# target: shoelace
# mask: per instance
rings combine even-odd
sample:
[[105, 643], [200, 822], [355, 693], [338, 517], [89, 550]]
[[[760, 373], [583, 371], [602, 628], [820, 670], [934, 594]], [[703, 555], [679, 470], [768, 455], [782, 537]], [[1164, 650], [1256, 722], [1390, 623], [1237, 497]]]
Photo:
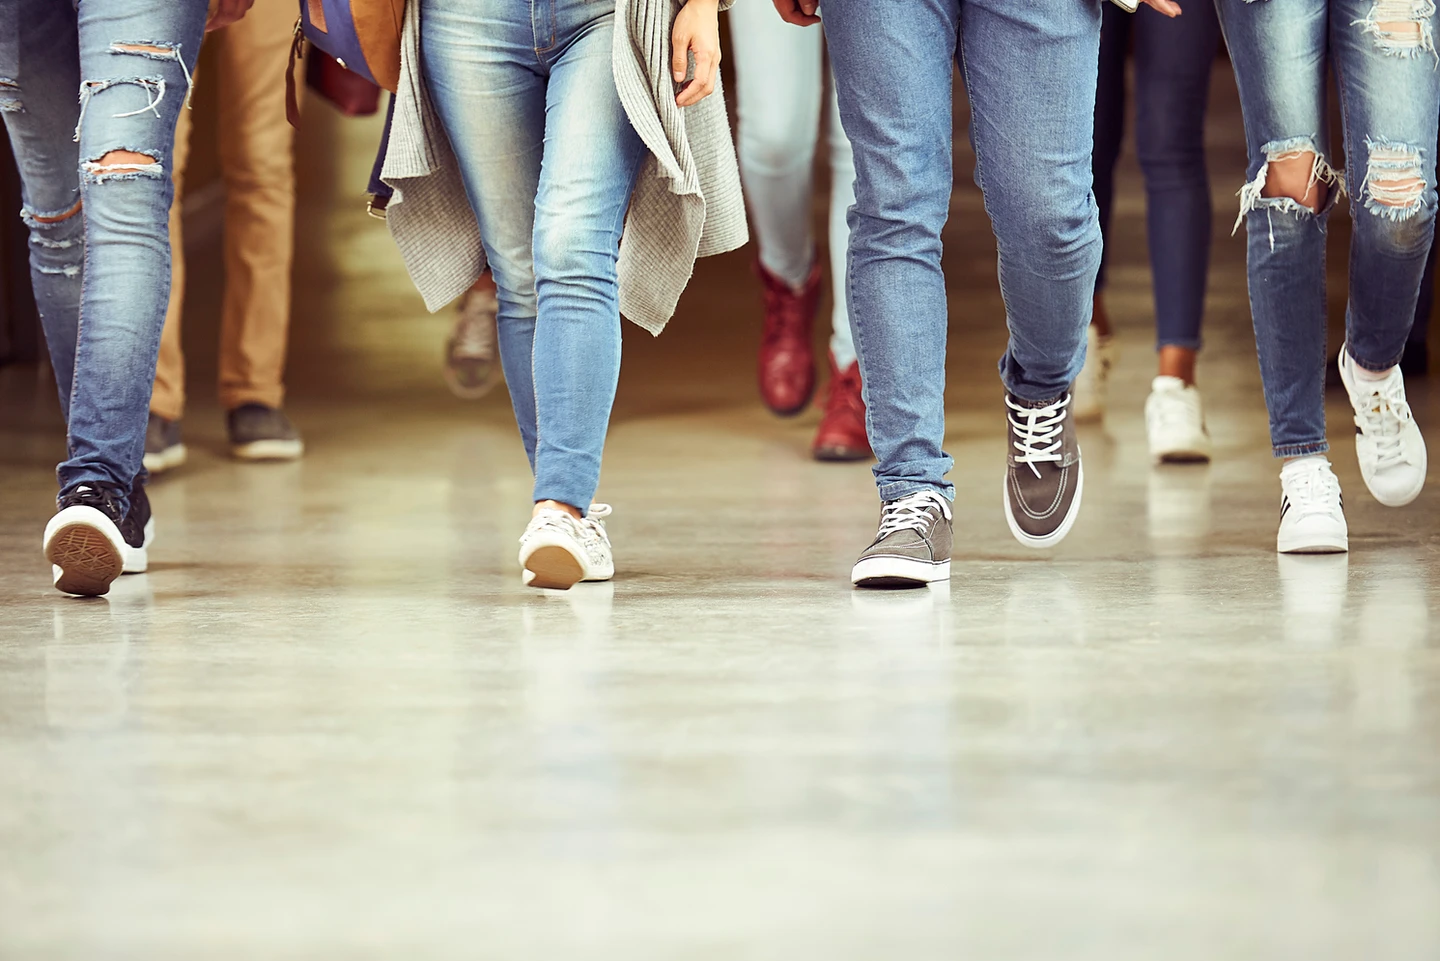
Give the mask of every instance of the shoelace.
[[1339, 482], [1327, 464], [1288, 474], [1284, 487], [1286, 496], [1292, 509], [1299, 515], [1329, 512], [1334, 504], [1339, 503], [1340, 493]]
[[1041, 475], [1037, 464], [1048, 462], [1060, 463], [1063, 459], [1062, 450], [1064, 424], [1071, 398], [1067, 393], [1061, 400], [1042, 407], [1029, 407], [1015, 404], [1007, 395], [1006, 403], [1010, 411], [1009, 422], [1016, 435], [1013, 445], [1017, 452], [1015, 462], [1027, 464], [1038, 479]]
[[929, 510], [937, 507], [946, 519], [951, 518], [951, 508], [945, 498], [933, 492], [925, 491], [885, 504], [882, 509], [882, 516], [876, 540], [903, 530], [915, 530], [923, 535], [928, 532], [931, 521]]
[[1382, 469], [1399, 465], [1405, 462], [1402, 440], [1404, 428], [1413, 418], [1409, 404], [1391, 391], [1374, 390], [1366, 399], [1365, 407], [1356, 411], [1355, 422], [1365, 435], [1374, 441], [1377, 457], [1377, 468]]
[[850, 409], [863, 418], [864, 409], [858, 369], [853, 368], [835, 376], [831, 381], [826, 402], [826, 415], [839, 413]]
[[769, 344], [795, 338], [805, 339], [808, 319], [804, 304], [805, 297], [803, 293], [766, 283], [763, 294], [766, 317], [775, 323], [767, 323], [764, 333], [764, 343]]
[[1167, 428], [1188, 427], [1192, 422], [1200, 420], [1200, 406], [1198, 396], [1188, 390], [1168, 392], [1164, 395], [1166, 399], [1150, 408], [1153, 412], [1152, 417], [1157, 421], [1159, 426]]

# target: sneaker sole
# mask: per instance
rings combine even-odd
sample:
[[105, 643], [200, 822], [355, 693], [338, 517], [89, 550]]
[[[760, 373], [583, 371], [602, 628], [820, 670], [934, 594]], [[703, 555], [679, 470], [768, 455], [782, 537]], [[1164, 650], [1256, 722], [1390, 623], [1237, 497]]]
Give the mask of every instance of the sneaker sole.
[[1084, 486], [1083, 462], [1078, 465], [1076, 491], [1070, 507], [1058, 528], [1050, 534], [1038, 537], [1028, 534], [1021, 529], [1015, 520], [1010, 505], [1008, 494], [1008, 470], [1002, 478], [1002, 505], [1008, 525], [1013, 535], [1022, 545], [1036, 549], [1043, 549], [1055, 546], [1065, 539], [1075, 523], [1082, 503]]
[[1210, 451], [1194, 447], [1180, 447], [1157, 452], [1151, 455], [1155, 464], [1186, 464], [1209, 463], [1212, 458]]
[[188, 456], [188, 450], [185, 444], [179, 444], [157, 453], [146, 453], [143, 458], [143, 465], [148, 472], [157, 475], [179, 467], [186, 463]]
[[949, 560], [941, 562], [926, 562], [908, 558], [881, 556], [863, 559], [852, 568], [852, 582], [854, 586], [865, 588], [893, 588], [916, 587], [949, 579], [951, 564]]
[[125, 565], [124, 540], [113, 537], [83, 514], [65, 518], [66, 513], [77, 510], [89, 513], [94, 509], [70, 508], [55, 517], [47, 528], [44, 545], [44, 552], [55, 573], [54, 586], [64, 593], [80, 596], [102, 596], [110, 590], [111, 583], [123, 573]]
[[536, 548], [523, 562], [524, 569], [531, 575], [526, 582], [530, 587], [550, 589], [567, 590], [583, 579], [584, 572], [582, 563], [569, 551], [563, 547], [547, 545]]
[[1318, 537], [1296, 538], [1288, 542], [1277, 539], [1277, 553], [1286, 554], [1321, 554], [1344, 553], [1348, 552], [1348, 535], [1342, 535], [1337, 537]]
[[263, 440], [245, 444], [231, 445], [231, 454], [235, 459], [252, 462], [263, 461], [290, 461], [298, 459], [303, 455], [304, 447], [302, 440]]

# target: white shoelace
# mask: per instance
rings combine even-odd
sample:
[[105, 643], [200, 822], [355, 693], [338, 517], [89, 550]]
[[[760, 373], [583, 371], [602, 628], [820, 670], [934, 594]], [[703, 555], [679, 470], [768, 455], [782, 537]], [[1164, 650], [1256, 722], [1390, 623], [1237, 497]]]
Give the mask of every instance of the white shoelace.
[[1060, 463], [1063, 459], [1063, 430], [1071, 397], [1068, 393], [1060, 400], [1042, 407], [1029, 407], [1015, 404], [1007, 395], [1006, 404], [1010, 410], [1009, 423], [1017, 435], [1013, 445], [1018, 453], [1015, 457], [1015, 462], [1027, 464], [1038, 479], [1041, 475], [1037, 464], [1047, 462]]
[[945, 519], [951, 518], [951, 507], [944, 497], [931, 491], [922, 491], [884, 505], [877, 540], [903, 530], [915, 530], [923, 535], [929, 531], [931, 520], [928, 510], [938, 507]]
[[1158, 426], [1167, 429], [1190, 428], [1199, 426], [1202, 419], [1200, 399], [1197, 391], [1187, 390], [1165, 391], [1153, 408], [1153, 416]]
[[[1378, 470], [1406, 463], [1402, 440], [1406, 426], [1413, 420], [1412, 412], [1402, 394], [1404, 383], [1395, 378], [1373, 389], [1365, 399], [1365, 407], [1356, 410], [1355, 422], [1365, 435], [1375, 443]], [[1370, 386], [1361, 380], [1360, 385]], [[1397, 390], [1396, 383], [1403, 385]]]
[[1340, 504], [1341, 493], [1339, 483], [1327, 463], [1307, 467], [1302, 470], [1293, 470], [1285, 474], [1284, 491], [1292, 509], [1299, 516], [1318, 513], [1329, 513]]

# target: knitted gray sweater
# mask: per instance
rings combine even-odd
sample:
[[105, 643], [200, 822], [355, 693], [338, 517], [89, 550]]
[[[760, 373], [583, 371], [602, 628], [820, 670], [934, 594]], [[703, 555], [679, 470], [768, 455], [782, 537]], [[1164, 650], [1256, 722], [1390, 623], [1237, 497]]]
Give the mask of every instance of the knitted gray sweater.
[[[657, 335], [665, 326], [692, 274], [696, 258], [725, 252], [743, 245], [748, 238], [737, 164], [722, 90], [689, 109], [677, 107], [670, 69], [670, 35], [679, 0], [616, 0], [613, 74], [624, 110], [650, 152], [632, 196], [618, 259], [621, 314]], [[450, 144], [428, 96], [421, 70], [419, 2], [407, 2], [400, 79], [382, 179], [396, 190], [387, 210], [387, 223], [427, 308], [434, 312], [458, 297], [476, 281], [486, 265], [479, 232]], [[721, 0], [722, 10], [734, 0]]]

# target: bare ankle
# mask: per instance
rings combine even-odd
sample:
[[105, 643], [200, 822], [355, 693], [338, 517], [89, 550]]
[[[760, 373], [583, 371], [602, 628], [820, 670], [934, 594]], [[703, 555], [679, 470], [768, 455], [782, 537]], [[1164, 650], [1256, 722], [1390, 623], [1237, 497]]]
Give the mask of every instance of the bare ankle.
[[1197, 352], [1191, 348], [1173, 345], [1163, 345], [1159, 351], [1159, 375], [1179, 378], [1187, 387], [1194, 386]]
[[543, 500], [535, 503], [532, 513], [532, 517], [536, 516], [545, 510], [557, 510], [568, 514], [577, 519], [583, 518], [583, 512], [579, 508], [553, 500]]

